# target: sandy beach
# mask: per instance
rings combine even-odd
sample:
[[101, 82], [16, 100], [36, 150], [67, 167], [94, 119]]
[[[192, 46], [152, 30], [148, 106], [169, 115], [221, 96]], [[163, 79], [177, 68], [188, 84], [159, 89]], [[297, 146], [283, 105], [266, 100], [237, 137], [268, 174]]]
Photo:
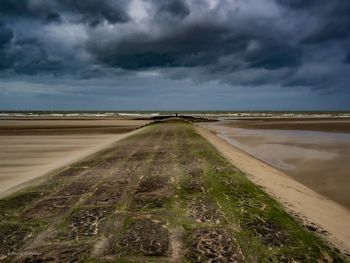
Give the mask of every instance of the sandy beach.
[[0, 119], [0, 135], [47, 135], [88, 134], [118, 134], [130, 131], [146, 124], [150, 122], [146, 120], [111, 119], [43, 119], [38, 119], [15, 119], [17, 120]]
[[238, 121], [227, 121], [222, 125], [229, 127], [236, 127], [250, 129], [258, 129], [289, 130], [299, 130], [320, 131], [346, 133], [350, 133], [350, 122], [349, 118], [336, 118], [338, 119], [330, 118], [302, 118], [264, 118], [266, 119], [258, 118], [252, 118], [250, 119], [242, 119]]
[[204, 125], [219, 134], [217, 135], [235, 146], [291, 176], [298, 181], [328, 198], [350, 208], [350, 194], [348, 190], [350, 186], [350, 164], [349, 160], [350, 152], [350, 133], [347, 132], [350, 126], [350, 121], [346, 120], [280, 120], [223, 121]]
[[[234, 123], [215, 123], [204, 125], [208, 129], [198, 128], [201, 135], [205, 137], [213, 144], [239, 169], [246, 173], [253, 182], [259, 185], [276, 198], [293, 213], [306, 222], [312, 222], [325, 231], [328, 239], [339, 247], [346, 251], [350, 252], [350, 225], [349, 194], [347, 190], [350, 184], [349, 180], [348, 169], [349, 135], [344, 133], [335, 133], [337, 141], [342, 140], [343, 144], [332, 143], [332, 147], [314, 135], [325, 136], [322, 132], [311, 132], [311, 137], [305, 142], [309, 146], [299, 145], [294, 141], [298, 138], [300, 145], [305, 138], [300, 136], [295, 138], [288, 133], [289, 146], [285, 148], [286, 138], [280, 134], [280, 130], [271, 130], [270, 124], [262, 124], [270, 127], [267, 129], [257, 130], [258, 124], [253, 130], [241, 129], [243, 125]], [[263, 146], [259, 145], [265, 143], [274, 136], [275, 142]], [[303, 124], [297, 123], [300, 128]], [[329, 130], [325, 126], [323, 130]], [[276, 142], [278, 135], [280, 140]], [[285, 125], [277, 123], [275, 125]]]
[[[309, 208], [308, 215], [326, 219], [325, 223], [329, 226], [329, 238], [337, 237], [335, 244], [346, 251], [349, 239], [347, 232], [348, 215], [337, 203], [317, 202], [319, 195], [267, 165], [263, 166], [255, 159], [239, 151], [232, 152], [233, 147], [203, 128], [199, 135], [194, 124], [178, 118], [163, 120], [133, 132], [137, 135], [130, 136], [108, 147], [108, 151], [101, 151], [49, 176], [45, 176], [41, 183], [31, 186], [0, 200], [0, 260], [11, 262], [55, 261], [60, 262], [95, 262], [99, 261], [128, 262], [280, 262], [346, 262], [345, 255], [315, 235], [322, 229], [310, 223], [308, 227], [303, 227], [273, 198], [249, 180], [255, 181], [240, 171], [236, 167], [249, 174], [260, 174], [261, 178], [272, 177], [262, 182], [283, 191], [285, 199], [302, 203], [301, 208]], [[236, 162], [234, 168], [220, 152]], [[219, 152], [211, 145], [218, 146]], [[327, 217], [329, 210], [333, 215]]]
[[147, 121], [122, 120], [64, 120], [0, 120], [0, 196], [3, 197], [23, 187], [24, 183], [47, 174], [56, 169], [66, 166], [100, 150], [129, 135], [130, 132], [148, 123]]

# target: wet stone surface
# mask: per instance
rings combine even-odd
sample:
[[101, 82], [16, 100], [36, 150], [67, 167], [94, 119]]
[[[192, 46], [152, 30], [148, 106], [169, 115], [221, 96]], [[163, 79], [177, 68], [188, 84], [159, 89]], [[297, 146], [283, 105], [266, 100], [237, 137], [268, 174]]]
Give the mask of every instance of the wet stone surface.
[[204, 262], [219, 263], [236, 262], [238, 263], [245, 262], [242, 255], [240, 250], [237, 245], [228, 232], [222, 229], [201, 229], [194, 231], [190, 238], [191, 242], [189, 250], [186, 255], [187, 259], [191, 262], [196, 262], [200, 263]]
[[72, 215], [70, 219], [70, 224], [69, 237], [77, 239], [90, 236], [95, 236], [98, 232], [101, 224], [112, 211], [112, 207], [95, 207], [93, 208], [85, 208], [78, 212]]
[[131, 156], [130, 160], [131, 159], [130, 161], [137, 162], [144, 162], [147, 158], [150, 155], [148, 154], [152, 154], [152, 152], [143, 151], [139, 151], [135, 153]]
[[201, 177], [203, 174], [203, 170], [200, 168], [196, 166], [191, 166], [189, 167], [188, 167], [187, 171], [187, 175], [191, 177], [196, 178]]
[[204, 190], [202, 183], [201, 184], [200, 180], [192, 179], [190, 180], [185, 180], [187, 181], [183, 183], [182, 186], [183, 189], [190, 194], [193, 193], [202, 193]]
[[287, 244], [289, 240], [289, 236], [286, 230], [282, 229], [280, 225], [275, 222], [267, 220], [266, 221], [260, 218], [256, 218], [243, 223], [242, 227], [249, 230], [259, 237], [259, 238], [264, 245], [271, 246], [282, 246]]
[[192, 202], [189, 208], [190, 214], [190, 216], [196, 220], [197, 222], [215, 224], [220, 224], [225, 222], [221, 212], [218, 209], [216, 205], [213, 201], [206, 199], [200, 199], [198, 198]]
[[158, 162], [160, 163], [153, 163], [151, 167], [149, 169], [148, 173], [153, 175], [154, 176], [161, 176], [167, 174], [168, 172], [169, 167], [165, 166], [163, 162]]
[[83, 172], [87, 170], [85, 169], [88, 167], [71, 167], [59, 173], [57, 176], [62, 177], [71, 177], [79, 175]]
[[0, 200], [0, 219], [6, 216], [6, 212], [13, 210], [20, 210], [24, 209], [24, 207], [38, 199], [44, 196], [46, 194], [43, 192], [30, 192], [26, 193], [20, 194], [4, 199], [5, 200]]
[[96, 168], [100, 169], [107, 170], [113, 169], [118, 166], [118, 162], [122, 160], [124, 158], [114, 158], [114, 160], [106, 160], [98, 165]]
[[133, 219], [127, 229], [126, 233], [120, 241], [120, 247], [123, 252], [139, 253], [148, 256], [164, 256], [168, 254], [169, 248], [169, 234], [168, 230], [165, 226], [164, 222], [157, 220], [146, 218]]
[[162, 188], [166, 185], [166, 178], [158, 176], [151, 176], [149, 177], [143, 178], [139, 184], [138, 189], [137, 187], [136, 193], [141, 193], [152, 192], [158, 190]]
[[76, 202], [78, 198], [68, 197], [63, 197], [61, 198], [51, 198], [45, 199], [36, 203], [33, 207], [28, 209], [29, 210], [24, 211], [23, 216], [26, 218], [38, 219], [47, 218], [60, 215], [66, 213], [69, 208], [73, 206]]
[[253, 194], [248, 191], [244, 189], [242, 189], [242, 186], [234, 182], [230, 181], [224, 183], [228, 186], [227, 187], [224, 191], [225, 195], [229, 196], [235, 199], [238, 207], [242, 208], [242, 210], [253, 208], [264, 209], [264, 204], [256, 198]]
[[16, 224], [8, 224], [4, 223], [6, 224], [0, 224], [0, 261], [2, 257], [3, 258], [6, 258], [10, 253], [15, 251], [19, 249], [32, 234], [32, 229], [28, 227], [26, 227]]
[[158, 176], [151, 176], [142, 179], [138, 187], [135, 192], [134, 199], [137, 208], [159, 208], [163, 207], [164, 203], [167, 199], [169, 197], [173, 194], [173, 190], [169, 186], [167, 182], [166, 178]]
[[112, 205], [116, 203], [120, 200], [120, 198], [122, 195], [124, 187], [126, 184], [126, 182], [107, 182], [99, 185], [98, 185], [96, 189], [91, 196], [85, 203], [85, 204], [92, 205]]
[[128, 157], [130, 153], [134, 150], [134, 147], [128, 146], [130, 147], [124, 146], [122, 151], [115, 152], [111, 152], [109, 156], [105, 159], [105, 162], [109, 162], [116, 163]]
[[39, 247], [32, 251], [23, 254], [31, 254], [29, 255], [24, 255], [19, 257], [15, 262], [18, 263], [71, 263], [82, 262], [84, 258], [89, 254], [90, 249], [87, 245], [83, 244], [75, 245], [77, 244], [54, 244], [40, 247]]
[[66, 196], [81, 195], [91, 190], [93, 186], [93, 183], [85, 182], [74, 182], [72, 183], [61, 190], [55, 195], [60, 196]]

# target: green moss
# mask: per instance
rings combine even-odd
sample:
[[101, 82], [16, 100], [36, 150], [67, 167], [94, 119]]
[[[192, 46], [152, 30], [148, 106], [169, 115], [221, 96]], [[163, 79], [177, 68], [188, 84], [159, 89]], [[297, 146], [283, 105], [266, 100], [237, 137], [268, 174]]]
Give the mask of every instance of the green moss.
[[[218, 153], [216, 149], [201, 137], [191, 128], [186, 128], [186, 132], [190, 138], [192, 154], [203, 161], [206, 172], [202, 179], [205, 187], [209, 195], [219, 203], [222, 211], [229, 220], [231, 224], [239, 226], [234, 235], [238, 241], [247, 259], [252, 260], [257, 259], [268, 262], [279, 262], [283, 260], [283, 257], [296, 259], [305, 262], [316, 262], [323, 254], [327, 254], [334, 258], [334, 262], [343, 262], [344, 260], [330, 249], [325, 244], [319, 237], [303, 228], [300, 224], [283, 209], [281, 205], [252, 183], [241, 173], [239, 172], [231, 165]], [[286, 235], [285, 240], [281, 239], [281, 245], [276, 246], [272, 240], [270, 244], [261, 239], [259, 235], [259, 223], [264, 224], [270, 224], [282, 233]]]
[[12, 215], [17, 214], [23, 210], [24, 208], [32, 203], [36, 200], [43, 196], [44, 193], [40, 192], [34, 192], [28, 191], [30, 192], [21, 192], [16, 194], [0, 200], [0, 212], [3, 216], [3, 213], [7, 213], [7, 214], [11, 213]]

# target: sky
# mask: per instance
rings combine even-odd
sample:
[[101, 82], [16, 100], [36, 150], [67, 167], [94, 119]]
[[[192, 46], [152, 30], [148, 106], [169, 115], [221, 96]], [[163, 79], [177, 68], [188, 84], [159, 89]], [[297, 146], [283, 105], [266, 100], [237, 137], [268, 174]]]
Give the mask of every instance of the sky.
[[0, 110], [350, 110], [350, 0], [134, 0], [0, 0]]

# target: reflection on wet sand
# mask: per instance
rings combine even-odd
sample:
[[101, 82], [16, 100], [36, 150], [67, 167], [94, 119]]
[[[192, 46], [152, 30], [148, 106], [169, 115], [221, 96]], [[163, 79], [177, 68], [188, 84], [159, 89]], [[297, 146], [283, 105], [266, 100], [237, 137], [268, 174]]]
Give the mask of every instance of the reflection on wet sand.
[[[302, 130], [302, 123], [298, 125], [298, 130], [268, 129], [264, 126], [261, 130], [256, 127], [252, 129], [244, 128], [232, 121], [222, 121], [218, 123], [206, 124], [222, 138], [250, 154], [285, 172], [300, 182], [306, 185], [312, 189], [333, 200], [350, 208], [350, 193], [348, 190], [350, 186], [350, 133], [343, 132], [331, 132]], [[322, 130], [326, 130], [325, 126]]]

